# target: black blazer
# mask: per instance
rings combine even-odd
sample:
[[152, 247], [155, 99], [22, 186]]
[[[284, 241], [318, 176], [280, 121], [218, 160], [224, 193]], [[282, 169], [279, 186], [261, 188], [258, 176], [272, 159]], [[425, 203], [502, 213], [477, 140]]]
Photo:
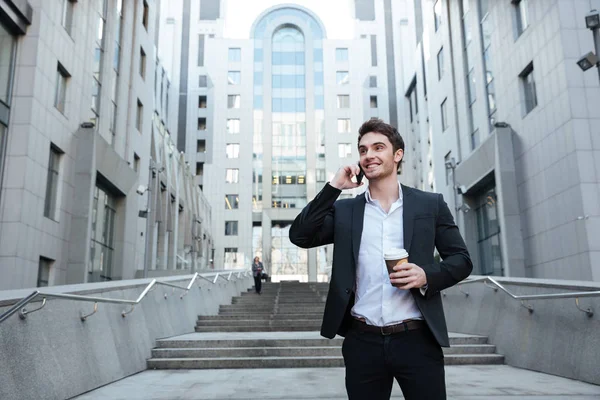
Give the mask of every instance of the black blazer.
[[[448, 347], [449, 341], [440, 292], [466, 278], [472, 272], [472, 263], [465, 244], [454, 221], [449, 209], [441, 194], [425, 192], [402, 185], [403, 199], [404, 248], [409, 252], [409, 261], [421, 267], [426, 272], [428, 288], [424, 297], [417, 288], [411, 290], [415, 301], [431, 331], [441, 346]], [[292, 243], [304, 249], [334, 243], [332, 274], [321, 329], [321, 335], [332, 339], [336, 334], [344, 336], [352, 320], [350, 311], [354, 304], [354, 291], [356, 275], [356, 268], [363, 226], [364, 211], [366, 202], [364, 193], [354, 198], [336, 201], [341, 191], [327, 184], [296, 218], [290, 229], [289, 237]], [[436, 263], [434, 259], [434, 247], [437, 249], [443, 261]]]

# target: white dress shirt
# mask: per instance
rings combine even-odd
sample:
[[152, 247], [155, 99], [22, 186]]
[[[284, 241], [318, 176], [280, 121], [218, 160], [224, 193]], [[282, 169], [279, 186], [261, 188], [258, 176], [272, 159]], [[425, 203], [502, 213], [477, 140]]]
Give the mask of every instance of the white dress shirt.
[[[399, 289], [391, 285], [387, 268], [383, 255], [385, 249], [392, 248], [404, 248], [403, 215], [403, 197], [401, 185], [399, 184], [399, 198], [391, 206], [389, 212], [384, 211], [378, 200], [372, 199], [368, 187], [365, 194], [366, 200], [361, 240], [356, 273], [355, 304], [350, 313], [357, 318], [364, 318], [367, 324], [377, 326], [384, 326], [396, 324], [408, 319], [424, 319], [414, 299], [409, 290]], [[422, 288], [421, 295], [426, 291]]]

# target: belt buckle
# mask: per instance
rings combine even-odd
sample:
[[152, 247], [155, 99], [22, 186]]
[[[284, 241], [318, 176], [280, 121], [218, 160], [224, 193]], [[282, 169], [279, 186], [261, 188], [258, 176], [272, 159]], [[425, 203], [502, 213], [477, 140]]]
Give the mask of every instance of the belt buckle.
[[384, 330], [385, 326], [381, 326], [383, 327], [380, 327], [381, 334], [384, 336], [388, 336], [392, 334], [392, 332], [388, 333], [384, 333], [386, 332]]

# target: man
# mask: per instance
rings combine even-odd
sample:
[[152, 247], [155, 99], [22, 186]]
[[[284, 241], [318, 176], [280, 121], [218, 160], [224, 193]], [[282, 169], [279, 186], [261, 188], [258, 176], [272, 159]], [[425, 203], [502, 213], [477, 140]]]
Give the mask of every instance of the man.
[[[351, 180], [361, 172], [357, 164], [343, 166], [296, 218], [290, 230], [290, 240], [299, 247], [308, 248], [334, 243], [332, 274], [321, 331], [322, 336], [332, 338], [337, 334], [345, 336], [342, 351], [346, 368], [346, 387], [349, 399], [389, 399], [394, 377], [398, 382], [406, 399], [446, 399], [446, 394], [442, 346], [449, 347], [449, 341], [440, 292], [466, 278], [473, 269], [468, 251], [442, 195], [425, 192], [399, 184], [396, 176], [404, 154], [404, 141], [395, 128], [376, 118], [364, 123], [359, 130], [358, 145], [361, 166], [369, 183], [367, 192], [352, 199], [335, 201], [343, 189], [355, 188], [361, 185]], [[389, 248], [405, 248], [409, 253], [408, 263], [393, 267], [395, 271], [389, 274], [382, 254]], [[434, 263], [434, 246], [444, 261]]]

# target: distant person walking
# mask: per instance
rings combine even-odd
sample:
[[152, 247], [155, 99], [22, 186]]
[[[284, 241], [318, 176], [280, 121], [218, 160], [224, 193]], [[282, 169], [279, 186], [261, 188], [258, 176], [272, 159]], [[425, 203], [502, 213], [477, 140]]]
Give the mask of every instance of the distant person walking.
[[260, 295], [261, 293], [262, 285], [262, 281], [261, 281], [264, 268], [262, 262], [260, 262], [260, 259], [257, 255], [254, 259], [252, 266], [252, 270], [254, 278], [255, 283], [255, 287], [256, 293]]

